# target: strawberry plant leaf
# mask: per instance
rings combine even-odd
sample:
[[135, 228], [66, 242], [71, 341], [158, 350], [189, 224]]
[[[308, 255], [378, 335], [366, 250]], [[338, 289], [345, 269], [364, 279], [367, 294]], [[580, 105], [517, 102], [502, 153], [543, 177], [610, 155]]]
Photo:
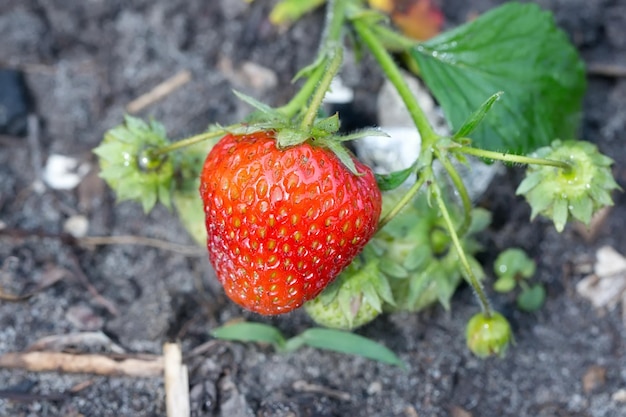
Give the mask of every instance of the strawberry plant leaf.
[[415, 170], [415, 166], [414, 165], [405, 169], [387, 174], [375, 174], [376, 181], [378, 186], [381, 191], [389, 191], [393, 190], [397, 188], [405, 182]]
[[212, 336], [219, 339], [246, 342], [255, 342], [272, 344], [278, 350], [282, 350], [286, 342], [282, 334], [279, 330], [272, 326], [260, 323], [246, 322], [241, 322], [233, 324], [222, 326], [215, 329], [211, 332]]
[[298, 20], [304, 15], [310, 12], [323, 4], [326, 0], [282, 0], [274, 6], [270, 14], [270, 20], [274, 25], [289, 24]]
[[467, 137], [471, 133], [477, 128], [489, 112], [495, 103], [499, 100], [503, 93], [502, 91], [501, 91], [494, 94], [490, 97], [468, 118], [454, 135], [453, 138], [456, 139]]
[[542, 10], [536, 5], [511, 2], [486, 13], [477, 19], [411, 48], [410, 55], [419, 67], [420, 74], [441, 105], [448, 120], [454, 130], [460, 129], [466, 119], [485, 99], [500, 91], [506, 93], [498, 106], [493, 108], [473, 133], [474, 144], [478, 147], [493, 150], [526, 153], [538, 147], [547, 145], [557, 137], [575, 137], [582, 100], [586, 85], [583, 62], [563, 31], [557, 27], [551, 14]]
[[337, 112], [335, 114], [329, 117], [317, 120], [314, 124], [314, 128], [322, 131], [322, 133], [330, 134], [334, 133], [338, 131], [340, 127], [340, 120]]
[[325, 144], [337, 157], [341, 162], [349, 171], [355, 175], [361, 175], [358, 171], [355, 165], [354, 161], [352, 157], [346, 148], [339, 142], [328, 140]]
[[368, 128], [364, 129], [361, 129], [346, 135], [336, 137], [336, 139], [342, 142], [355, 140], [360, 139], [366, 137], [390, 137], [389, 134], [378, 128]]
[[[536, 270], [536, 263], [530, 258], [528, 256], [525, 251], [519, 248], [509, 248], [501, 253], [496, 259], [494, 263], [494, 271], [497, 276], [505, 282], [508, 279], [512, 280], [514, 285], [516, 277], [528, 279], [534, 275]], [[502, 283], [501, 286], [507, 287], [506, 283]], [[502, 291], [506, 292], [507, 290]]]
[[239, 99], [257, 110], [257, 112], [251, 114], [250, 117], [251, 121], [255, 121], [280, 120], [284, 118], [284, 117], [280, 112], [273, 108], [255, 99], [236, 90], [233, 90], [234, 95]]
[[517, 298], [517, 304], [520, 309], [527, 312], [533, 312], [539, 310], [545, 301], [546, 295], [546, 291], [542, 284], [538, 284], [527, 288], [522, 291]]
[[312, 328], [303, 332], [297, 337], [302, 339], [306, 345], [321, 349], [331, 350], [337, 352], [361, 356], [381, 362], [405, 368], [405, 364], [396, 354], [386, 347], [378, 343], [359, 335], [343, 331], [332, 329]]

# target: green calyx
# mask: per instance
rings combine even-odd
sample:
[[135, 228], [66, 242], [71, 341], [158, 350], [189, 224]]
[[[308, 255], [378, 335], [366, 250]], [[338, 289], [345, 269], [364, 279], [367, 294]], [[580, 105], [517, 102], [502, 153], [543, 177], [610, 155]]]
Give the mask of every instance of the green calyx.
[[467, 345], [471, 352], [477, 356], [483, 358], [490, 356], [504, 356], [509, 345], [513, 340], [513, 334], [509, 323], [506, 318], [499, 313], [495, 312], [491, 315], [487, 316], [483, 313], [479, 313], [473, 316], [468, 323], [466, 330], [466, 339]]
[[379, 261], [370, 248], [366, 248], [362, 254], [345, 269], [335, 281], [331, 284], [317, 297], [304, 305], [305, 310], [316, 323], [326, 327], [345, 330], [351, 330], [367, 324], [376, 318], [383, 310], [383, 303], [394, 303], [392, 293], [388, 282], [378, 269]]
[[532, 208], [531, 219], [541, 214], [553, 220], [557, 231], [562, 231], [570, 215], [583, 223], [588, 224], [596, 211], [605, 206], [614, 205], [610, 193], [619, 187], [613, 178], [610, 170], [613, 160], [599, 152], [596, 146], [588, 142], [571, 140], [567, 141], [556, 140], [549, 146], [538, 149], [532, 156], [545, 159], [565, 162], [571, 166], [568, 170], [544, 165], [540, 166], [529, 165], [526, 177], [519, 186], [516, 193], [525, 196]]
[[166, 146], [169, 142], [164, 128], [160, 123], [153, 121], [147, 123], [142, 120], [129, 116], [125, 116], [125, 123], [106, 132], [102, 144], [93, 150], [98, 157], [101, 169], [100, 175], [116, 193], [118, 201], [133, 200], [141, 203], [145, 212], [150, 211], [156, 203], [160, 202], [167, 207], [171, 207], [171, 187], [174, 171], [174, 165], [171, 158], [166, 155], [157, 155], [154, 151], [161, 147]]
[[338, 114], [320, 118], [314, 118], [311, 123], [302, 123], [306, 115], [291, 116], [282, 112], [239, 92], [235, 92], [236, 96], [256, 109], [249, 117], [246, 125], [237, 130], [229, 132], [235, 134], [248, 134], [262, 130], [275, 132], [276, 145], [280, 150], [305, 143], [325, 148], [333, 152], [346, 168], [355, 175], [359, 175], [350, 152], [343, 146], [343, 142], [354, 140], [368, 136], [389, 136], [379, 129], [374, 128], [359, 130], [346, 135], [339, 135], [340, 123]]
[[[451, 240], [445, 229], [444, 222], [437, 210], [429, 205], [427, 193], [419, 193], [415, 199], [377, 234], [371, 243], [381, 259], [379, 269], [389, 282], [396, 304], [386, 304], [385, 309], [393, 311], [419, 311], [439, 301], [445, 308], [449, 308], [452, 295], [463, 278], [463, 269], [457, 253], [451, 245]], [[473, 222], [468, 232], [461, 240], [461, 244], [465, 251], [474, 274], [481, 280], [485, 275], [478, 261], [472, 256], [480, 249], [480, 245], [472, 238], [473, 234], [486, 228], [490, 221], [489, 213], [481, 209], [474, 209], [472, 214]], [[384, 206], [392, 206], [402, 191], [387, 193], [383, 196]], [[463, 217], [460, 209], [450, 211], [455, 222], [460, 223]]]

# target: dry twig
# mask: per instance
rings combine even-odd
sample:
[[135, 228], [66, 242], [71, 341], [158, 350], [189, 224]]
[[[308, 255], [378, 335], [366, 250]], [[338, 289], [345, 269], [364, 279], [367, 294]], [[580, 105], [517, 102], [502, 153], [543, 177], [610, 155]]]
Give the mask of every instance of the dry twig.
[[615, 64], [591, 63], [588, 67], [587, 71], [589, 75], [594, 75], [607, 77], [620, 78], [626, 77], [626, 66]]
[[297, 391], [303, 392], [314, 393], [323, 395], [340, 400], [345, 401], [350, 401], [351, 397], [349, 393], [333, 389], [323, 386], [309, 383], [303, 380], [298, 380], [293, 383], [293, 389]]
[[130, 235], [119, 235], [117, 236], [89, 236], [76, 239], [80, 244], [88, 246], [109, 245], [120, 245], [124, 244], [129, 245], [139, 245], [152, 247], [169, 251], [192, 257], [203, 256], [207, 252], [198, 246], [184, 245], [157, 239]]
[[11, 352], [0, 355], [0, 368], [15, 369], [22, 369], [35, 372], [54, 372], [91, 374], [111, 376], [152, 377], [162, 375], [164, 367], [162, 356], [156, 356], [149, 360], [133, 358], [118, 361], [109, 356], [92, 354], [74, 354], [54, 352]]
[[182, 362], [182, 355], [180, 347], [177, 343], [166, 343], [163, 348], [164, 356], [164, 371], [166, 398], [166, 411], [168, 417], [190, 417], [190, 405], [188, 375], [188, 369]]
[[131, 101], [126, 107], [127, 111], [132, 114], [136, 113], [156, 102], [161, 100], [190, 81], [192, 77], [189, 70], [183, 70], [158, 85], [148, 92]]
[[53, 335], [41, 338], [28, 347], [26, 351], [62, 351], [68, 347], [106, 348], [114, 353], [120, 354], [124, 354], [125, 350], [120, 346], [116, 344], [107, 336], [101, 331], [95, 332], [85, 332], [60, 335]]

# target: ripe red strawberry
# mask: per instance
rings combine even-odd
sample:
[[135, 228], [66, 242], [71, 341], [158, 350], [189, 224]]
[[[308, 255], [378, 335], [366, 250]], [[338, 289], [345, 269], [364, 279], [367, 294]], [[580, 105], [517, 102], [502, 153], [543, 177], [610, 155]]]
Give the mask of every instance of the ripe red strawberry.
[[348, 265], [375, 233], [381, 210], [381, 195], [371, 169], [354, 160], [359, 175], [352, 174], [331, 150], [306, 143], [279, 149], [273, 133], [263, 131], [245, 135], [225, 135], [208, 155], [201, 174], [200, 193], [204, 204], [208, 237], [207, 244], [211, 262], [228, 296], [242, 306], [258, 313], [268, 315], [285, 313], [295, 309], [316, 296]]

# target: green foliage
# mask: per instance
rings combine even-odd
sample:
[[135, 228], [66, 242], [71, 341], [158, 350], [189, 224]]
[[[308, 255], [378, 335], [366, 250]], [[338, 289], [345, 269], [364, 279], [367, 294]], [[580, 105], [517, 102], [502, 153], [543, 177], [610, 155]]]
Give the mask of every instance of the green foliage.
[[[453, 294], [465, 274], [476, 291], [484, 312], [472, 317], [467, 328], [467, 345], [477, 356], [502, 355], [512, 340], [511, 327], [502, 314], [492, 313], [479, 281], [485, 275], [474, 255], [480, 248], [473, 235], [487, 228], [490, 218], [488, 211], [473, 208], [462, 179], [452, 164], [447, 164], [448, 153], [465, 163], [465, 155], [531, 164], [516, 193], [525, 195], [532, 208], [532, 218], [541, 214], [551, 218], [559, 232], [572, 217], [586, 223], [599, 208], [613, 204], [611, 192], [619, 188], [610, 171], [612, 161], [587, 142], [552, 140], [575, 137], [585, 84], [583, 62], [549, 13], [532, 4], [508, 2], [473, 21], [420, 44], [392, 32], [380, 14], [367, 9], [363, 0], [331, 1], [323, 39], [316, 61], [295, 75], [306, 79], [301, 89], [288, 104], [276, 109], [235, 91], [235, 95], [255, 109], [243, 123], [171, 144], [162, 125], [126, 116], [125, 123], [108, 131], [95, 153], [99, 156], [101, 175], [117, 194], [117, 199], [139, 201], [147, 213], [158, 201], [169, 207], [172, 200], [181, 221], [197, 242], [205, 245], [204, 211], [198, 193], [202, 164], [213, 143], [205, 140], [228, 133], [245, 134], [263, 130], [275, 132], [279, 149], [308, 142], [329, 149], [357, 176], [353, 157], [342, 142], [385, 133], [377, 129], [367, 129], [341, 136], [339, 116], [321, 117], [319, 108], [331, 82], [341, 66], [343, 54], [343, 27], [351, 21], [357, 37], [355, 48], [368, 47], [402, 98], [423, 139], [420, 158], [409, 168], [386, 175], [377, 175], [377, 182], [384, 195], [385, 212], [398, 214], [384, 226], [360, 255], [319, 297], [304, 306], [318, 324], [341, 329], [352, 329], [371, 321], [384, 310], [418, 311], [438, 301], [447, 309]], [[307, 346], [360, 356], [403, 367], [402, 361], [386, 347], [358, 335], [334, 329], [313, 328], [287, 340], [275, 327], [258, 323], [239, 323], [214, 329], [213, 336], [226, 340], [267, 343], [284, 352]], [[547, 297], [544, 286], [527, 282], [535, 272], [536, 264], [519, 249], [507, 250], [495, 261], [496, 291], [507, 292], [521, 287], [516, 303], [523, 311], [536, 311]], [[451, 137], [440, 137], [429, 124], [387, 48], [393, 44], [393, 52], [404, 51], [435, 96], [456, 133]], [[287, 22], [321, 4], [323, 0], [279, 0], [271, 16], [274, 22]], [[439, 157], [462, 201], [442, 197], [440, 180], [433, 175], [433, 162]], [[414, 174], [428, 190], [418, 193], [419, 187], [399, 188]], [[534, 159], [509, 153], [525, 153], [535, 150]], [[435, 195], [438, 206], [433, 207], [428, 197]]]
[[278, 350], [284, 349], [286, 344], [286, 340], [278, 329], [272, 326], [260, 323], [244, 322], [223, 326], [213, 330], [211, 333], [213, 337], [225, 340], [230, 340], [244, 342], [254, 342], [271, 344]]
[[[419, 311], [438, 301], [446, 308], [450, 308], [450, 299], [463, 278], [463, 267], [456, 252], [452, 247], [450, 237], [446, 230], [444, 221], [436, 208], [429, 205], [427, 193], [422, 192], [382, 230], [377, 234], [370, 244], [380, 259], [379, 269], [381, 274], [386, 277], [392, 290], [394, 303], [385, 303], [385, 309], [393, 311]], [[461, 240], [461, 244], [466, 253], [471, 267], [475, 275], [480, 279], [484, 278], [484, 273], [479, 263], [473, 256], [480, 248], [477, 242], [471, 235], [485, 229], [490, 221], [490, 213], [481, 209], [474, 209], [472, 213], [472, 224], [468, 233]], [[403, 191], [399, 190], [383, 195], [384, 207], [393, 206]], [[454, 222], [461, 223], [462, 212], [458, 206], [450, 205], [451, 213]]]
[[546, 295], [546, 291], [543, 285], [539, 284], [536, 284], [532, 286], [525, 286], [522, 291], [517, 298], [517, 306], [522, 310], [528, 312], [533, 312], [539, 310], [543, 305], [545, 301]]
[[535, 262], [527, 256], [523, 250], [518, 248], [509, 248], [500, 254], [494, 263], [494, 271], [498, 279], [494, 285], [494, 290], [501, 292], [508, 292], [514, 289], [518, 281], [530, 278], [535, 274], [536, 266]]
[[490, 97], [460, 126], [458, 130], [453, 136], [454, 139], [460, 139], [464, 138], [468, 136], [475, 130], [476, 130], [492, 108], [496, 102], [500, 99], [503, 94], [501, 91], [494, 94]]
[[548, 144], [557, 137], [574, 137], [577, 129], [582, 100], [586, 85], [583, 62], [563, 32], [556, 26], [552, 15], [533, 4], [511, 2], [486, 13], [475, 20], [415, 46], [411, 51], [411, 56], [419, 66], [420, 74], [439, 102], [454, 130], [459, 130], [468, 116], [474, 112], [489, 97], [501, 91], [505, 94], [473, 134], [475, 146], [496, 151], [527, 152]]
[[511, 292], [518, 286], [522, 289], [517, 298], [517, 304], [520, 309], [527, 312], [533, 312], [538, 310], [542, 307], [546, 297], [545, 287], [541, 284], [530, 285], [526, 282], [534, 276], [536, 269], [536, 264], [521, 248], [509, 248], [500, 254], [494, 263], [494, 272], [498, 278], [494, 285], [494, 289], [499, 292]]
[[376, 179], [378, 187], [382, 191], [390, 191], [395, 189], [402, 185], [415, 171], [415, 165], [409, 167], [402, 170], [393, 172], [388, 174], [375, 174]]
[[382, 345], [359, 335], [334, 329], [311, 328], [292, 338], [286, 339], [279, 330], [272, 326], [260, 323], [241, 322], [214, 329], [211, 333], [215, 338], [244, 342], [254, 342], [272, 344], [277, 351], [289, 352], [296, 350], [303, 346], [308, 346], [343, 353], [361, 356], [381, 362], [397, 366], [404, 367], [402, 360], [390, 350]]

